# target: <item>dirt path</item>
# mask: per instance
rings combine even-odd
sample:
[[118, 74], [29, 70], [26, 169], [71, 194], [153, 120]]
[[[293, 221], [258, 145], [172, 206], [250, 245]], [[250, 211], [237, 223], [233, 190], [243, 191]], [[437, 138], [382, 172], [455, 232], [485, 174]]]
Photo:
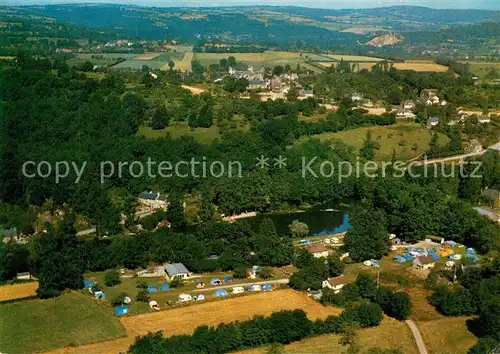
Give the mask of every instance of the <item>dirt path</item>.
[[239, 320], [247, 320], [252, 318], [256, 315], [268, 316], [277, 311], [286, 310], [303, 309], [310, 319], [325, 318], [330, 315], [339, 315], [343, 310], [332, 307], [326, 307], [316, 302], [306, 295], [290, 289], [230, 298], [223, 300], [191, 305], [173, 309], [122, 318], [120, 319], [127, 332], [127, 337], [78, 347], [65, 348], [49, 352], [54, 353], [108, 354], [113, 353], [126, 352], [137, 336], [146, 334], [149, 330], [153, 332], [162, 330], [166, 336], [185, 334], [191, 334], [200, 325], [214, 326], [223, 322], [227, 323]]
[[197, 88], [192, 86], [185, 85], [181, 85], [182, 88], [189, 90], [192, 94], [197, 95], [201, 94], [205, 92], [205, 90], [201, 88]]
[[418, 328], [415, 323], [411, 320], [405, 320], [406, 323], [410, 329], [412, 333], [420, 354], [425, 354], [429, 353], [427, 351], [420, 332]]

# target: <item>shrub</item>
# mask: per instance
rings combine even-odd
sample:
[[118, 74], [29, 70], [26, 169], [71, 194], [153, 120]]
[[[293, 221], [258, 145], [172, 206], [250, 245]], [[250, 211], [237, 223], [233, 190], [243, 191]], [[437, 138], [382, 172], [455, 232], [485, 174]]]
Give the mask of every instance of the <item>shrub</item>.
[[111, 287], [117, 285], [121, 283], [120, 276], [119, 272], [115, 270], [111, 270], [111, 271], [106, 272], [104, 280], [105, 285], [109, 287]]
[[381, 308], [378, 304], [374, 303], [362, 303], [357, 310], [359, 319], [359, 323], [360, 327], [365, 328], [377, 326], [379, 325], [383, 318], [383, 312]]
[[262, 268], [259, 274], [259, 277], [263, 279], [268, 279], [272, 278], [273, 273], [272, 269], [268, 267], [263, 267], [265, 268]]
[[247, 276], [247, 268], [245, 267], [238, 267], [234, 269], [233, 273], [233, 277], [237, 279], [245, 279]]
[[139, 291], [136, 296], [136, 300], [140, 302], [148, 302], [150, 301], [150, 297], [148, 291], [144, 289], [143, 289]]
[[148, 285], [146, 281], [144, 279], [140, 279], [138, 280], [137, 280], [136, 284], [136, 288], [141, 289], [147, 289]]

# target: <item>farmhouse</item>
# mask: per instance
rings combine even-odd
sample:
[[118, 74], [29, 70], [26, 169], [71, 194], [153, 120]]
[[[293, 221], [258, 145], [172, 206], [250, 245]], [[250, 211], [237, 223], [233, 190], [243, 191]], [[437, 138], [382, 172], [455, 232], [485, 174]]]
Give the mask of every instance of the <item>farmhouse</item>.
[[334, 293], [339, 293], [346, 283], [345, 277], [342, 275], [337, 277], [325, 279], [322, 283], [322, 288], [328, 288], [334, 290]]
[[167, 197], [165, 196], [160, 195], [160, 193], [144, 192], [143, 192], [139, 194], [139, 202], [145, 206], [149, 207], [155, 210], [158, 209], [163, 209], [165, 210], [168, 206]]
[[351, 100], [354, 102], [359, 102], [363, 100], [364, 98], [362, 94], [356, 92], [351, 95]]
[[304, 100], [309, 98], [313, 98], [314, 96], [313, 90], [300, 90], [298, 94], [297, 100]]
[[189, 278], [189, 272], [187, 268], [181, 263], [170, 263], [172, 264], [168, 264], [164, 265], [165, 275], [165, 276], [168, 280], [172, 280], [176, 278], [186, 279]]
[[316, 244], [307, 247], [307, 251], [315, 258], [324, 258], [328, 257], [329, 253], [328, 249], [322, 245]]
[[427, 121], [427, 125], [426, 125], [428, 129], [430, 129], [438, 125], [440, 121], [440, 118], [435, 116], [431, 116]]
[[282, 82], [277, 76], [270, 81], [270, 84], [269, 89], [274, 92], [278, 93], [282, 91], [283, 87]]
[[415, 258], [413, 262], [413, 268], [416, 269], [423, 270], [430, 269], [435, 267], [435, 261], [433, 257], [429, 255], [425, 256], [420, 256]]
[[248, 88], [251, 90], [262, 89], [266, 89], [268, 85], [265, 80], [251, 80], [250, 79]]
[[412, 119], [416, 118], [416, 115], [412, 112], [408, 110], [402, 109], [400, 109], [396, 111], [396, 118], [401, 119]]

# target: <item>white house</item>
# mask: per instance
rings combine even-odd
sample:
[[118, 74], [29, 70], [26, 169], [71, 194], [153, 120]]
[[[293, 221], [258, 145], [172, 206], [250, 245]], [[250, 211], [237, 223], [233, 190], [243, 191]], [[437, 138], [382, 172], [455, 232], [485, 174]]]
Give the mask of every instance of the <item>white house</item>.
[[328, 249], [322, 245], [318, 244], [314, 244], [312, 245], [307, 247], [307, 251], [315, 258], [324, 258], [328, 257], [329, 253]]
[[351, 97], [351, 99], [353, 102], [357, 102], [362, 101], [364, 97], [363, 96], [362, 94], [358, 93], [353, 93]]
[[435, 261], [433, 257], [428, 255], [424, 256], [416, 257], [413, 262], [413, 268], [416, 269], [423, 270], [427, 269], [431, 269], [435, 267]]
[[189, 272], [185, 266], [181, 263], [171, 263], [173, 264], [168, 264], [164, 265], [165, 276], [167, 280], [172, 280], [176, 278], [187, 279], [189, 278]]
[[491, 122], [491, 118], [487, 115], [480, 115], [478, 118], [478, 122], [482, 124], [489, 123]]
[[160, 195], [160, 193], [144, 192], [143, 192], [139, 194], [139, 202], [144, 205], [153, 209], [161, 209], [166, 210], [168, 206], [167, 197], [165, 196]]
[[235, 287], [232, 289], [232, 293], [235, 294], [239, 294], [244, 292], [244, 288], [240, 286], [239, 287]]
[[300, 90], [298, 94], [298, 100], [304, 100], [309, 98], [313, 98], [314, 97], [314, 93], [313, 90]]
[[342, 275], [337, 277], [325, 279], [322, 283], [322, 288], [328, 288], [334, 290], [334, 293], [339, 293], [346, 283], [345, 277]]
[[427, 128], [430, 129], [433, 127], [437, 126], [439, 124], [440, 118], [435, 116], [431, 117], [427, 120]]
[[409, 100], [408, 101], [404, 101], [402, 105], [402, 108], [405, 110], [410, 110], [415, 108], [415, 103], [413, 101]]

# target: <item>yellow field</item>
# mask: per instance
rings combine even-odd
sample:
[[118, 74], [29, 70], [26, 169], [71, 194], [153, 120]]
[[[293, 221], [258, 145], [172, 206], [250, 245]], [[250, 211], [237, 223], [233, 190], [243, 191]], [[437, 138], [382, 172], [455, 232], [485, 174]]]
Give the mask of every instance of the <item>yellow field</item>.
[[204, 324], [214, 326], [220, 323], [251, 319], [256, 315], [268, 316], [274, 312], [285, 310], [303, 309], [310, 319], [325, 318], [330, 315], [339, 315], [343, 310], [332, 307], [324, 307], [304, 294], [288, 289], [267, 293], [263, 293], [237, 298], [233, 298], [221, 301], [204, 303], [180, 308], [141, 315], [121, 318], [121, 322], [126, 329], [127, 337], [119, 339], [53, 351], [52, 353], [84, 353], [103, 354], [125, 352], [134, 341], [136, 336], [145, 334], [149, 331], [163, 330], [166, 337], [175, 335], [192, 333], [196, 327]]
[[38, 287], [38, 282], [35, 281], [31, 282], [21, 283], [17, 284], [0, 286], [0, 301], [4, 301], [8, 300], [28, 297], [36, 295], [36, 291]]
[[143, 53], [145, 54], [138, 55], [133, 59], [137, 60], [151, 60], [158, 57], [161, 54], [159, 53]]
[[0, 56], [0, 60], [12, 60], [16, 58], [13, 56]]
[[404, 63], [395, 63], [394, 62], [393, 67], [398, 70], [411, 70], [419, 72], [444, 72], [448, 71], [449, 68], [445, 66], [434, 63], [422, 62], [406, 62]]
[[[401, 322], [385, 316], [383, 322], [377, 327], [365, 329], [359, 331], [359, 343], [363, 353], [370, 348], [377, 347], [382, 349], [401, 348], [405, 354], [417, 354], [418, 352], [410, 330], [404, 322]], [[320, 354], [338, 354], [346, 352], [347, 347], [339, 344], [340, 335], [329, 334], [306, 339], [286, 345], [285, 348], [287, 354], [296, 353], [311, 354], [309, 353]], [[257, 348], [239, 352], [239, 354], [264, 354], [270, 348]]]
[[178, 60], [176, 59], [174, 60], [175, 66], [174, 68], [178, 70], [185, 71], [191, 71], [191, 64], [193, 60], [194, 56], [194, 52], [186, 52], [184, 55], [182, 60]]
[[340, 60], [343, 59], [344, 61], [369, 62], [379, 62], [384, 60], [384, 59], [373, 57], [364, 56], [346, 55], [325, 55], [328, 57], [336, 60]]

